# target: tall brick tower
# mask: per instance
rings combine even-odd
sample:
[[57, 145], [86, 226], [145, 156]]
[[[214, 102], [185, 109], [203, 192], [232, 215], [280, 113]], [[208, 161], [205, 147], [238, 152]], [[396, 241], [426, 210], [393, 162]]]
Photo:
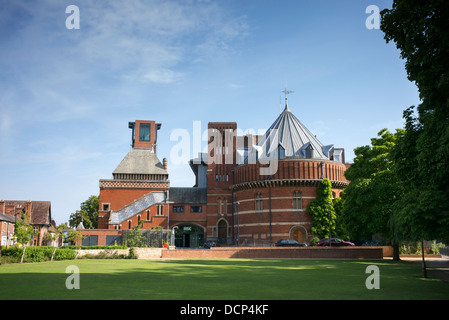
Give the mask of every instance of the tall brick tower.
[[[113, 179], [101, 179], [99, 183], [100, 187], [98, 229], [109, 229], [114, 228], [119, 229], [131, 226], [136, 224], [131, 220], [132, 211], [130, 205], [134, 203], [134, 207], [138, 207], [142, 205], [149, 207], [157, 203], [163, 203], [166, 198], [165, 192], [169, 189], [169, 183], [166, 165], [166, 158], [162, 164], [156, 155], [157, 141], [157, 131], [161, 128], [161, 124], [146, 120], [138, 120], [129, 123], [129, 128], [132, 129], [131, 149], [113, 172]], [[154, 195], [148, 196], [151, 192]], [[139, 204], [136, 200], [140, 200]]]
[[230, 188], [233, 183], [232, 178], [233, 170], [236, 165], [236, 136], [237, 124], [234, 122], [210, 122], [208, 125], [208, 156], [207, 179], [207, 186], [208, 190], [207, 197], [207, 225], [211, 226], [207, 231], [207, 236], [218, 240], [218, 242], [225, 243], [232, 239], [232, 193]]

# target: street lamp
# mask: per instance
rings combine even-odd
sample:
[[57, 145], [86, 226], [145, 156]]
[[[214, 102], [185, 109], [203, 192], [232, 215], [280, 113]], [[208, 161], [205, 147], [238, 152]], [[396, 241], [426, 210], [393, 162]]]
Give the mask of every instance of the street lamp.
[[331, 246], [331, 216], [330, 203], [328, 200], [327, 205], [328, 214], [329, 228], [329, 246]]

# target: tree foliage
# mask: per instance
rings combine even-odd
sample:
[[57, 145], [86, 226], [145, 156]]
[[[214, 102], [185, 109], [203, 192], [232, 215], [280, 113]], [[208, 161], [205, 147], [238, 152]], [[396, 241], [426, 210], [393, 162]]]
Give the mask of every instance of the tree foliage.
[[332, 203], [332, 196], [331, 181], [326, 178], [321, 181], [320, 185], [317, 190], [318, 195], [310, 204], [307, 208], [307, 213], [312, 216], [312, 226], [311, 228], [312, 234], [320, 238], [325, 238], [329, 237], [329, 226], [331, 230], [332, 236], [336, 237], [336, 213]]
[[21, 262], [22, 264], [24, 258], [27, 244], [32, 240], [32, 236], [34, 235], [33, 226], [30, 224], [29, 217], [26, 211], [21, 212], [21, 218], [17, 219], [16, 219], [14, 231], [14, 235], [17, 241], [22, 244], [23, 249], [22, 251]]
[[395, 0], [391, 10], [386, 9], [381, 12], [382, 18], [381, 27], [387, 42], [394, 41], [404, 60], [408, 78], [417, 85], [422, 103], [416, 108], [412, 106], [403, 111], [406, 123], [404, 136], [400, 138], [392, 154], [396, 167], [396, 171], [401, 183], [407, 186], [397, 204], [398, 213], [395, 224], [400, 232], [407, 235], [411, 240], [426, 239], [434, 239], [449, 240], [449, 206], [447, 200], [449, 196], [449, 185], [447, 181], [449, 174], [449, 10], [449, 2], [445, 0], [419, 0], [413, 1]]
[[92, 195], [86, 201], [82, 202], [80, 206], [80, 210], [78, 210], [70, 215], [69, 222], [69, 226], [75, 228], [82, 222], [85, 229], [94, 229], [98, 227], [98, 220], [99, 200], [98, 196]]
[[391, 158], [391, 152], [395, 146], [398, 139], [404, 135], [404, 129], [398, 129], [395, 134], [390, 133], [387, 129], [383, 129], [378, 133], [378, 137], [371, 139], [371, 145], [359, 147], [354, 150], [356, 156], [352, 165], [345, 171], [345, 177], [351, 181], [348, 187], [345, 189], [342, 197], [344, 202], [342, 219], [345, 226], [352, 238], [368, 239], [375, 234], [380, 234], [395, 243], [401, 238], [392, 227], [394, 220], [394, 204], [399, 199], [403, 189], [396, 174], [394, 163]]

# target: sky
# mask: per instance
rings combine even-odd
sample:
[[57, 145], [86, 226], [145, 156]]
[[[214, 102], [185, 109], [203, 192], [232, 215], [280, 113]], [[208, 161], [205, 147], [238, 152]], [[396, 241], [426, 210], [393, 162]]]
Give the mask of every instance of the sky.
[[[99, 195], [99, 179], [110, 179], [115, 168], [130, 150], [131, 132], [127, 122], [138, 120], [154, 120], [162, 125], [158, 133], [157, 154], [160, 160], [167, 158], [171, 187], [191, 187], [196, 182], [187, 161], [180, 161], [173, 151], [182, 139], [175, 134], [181, 130], [189, 133], [190, 159], [196, 156], [193, 144], [206, 143], [193, 135], [194, 126], [206, 131], [208, 122], [235, 122], [242, 131], [267, 129], [278, 117], [285, 87], [294, 92], [288, 96], [290, 110], [325, 145], [331, 144], [345, 149], [347, 163], [354, 160], [354, 148], [369, 144], [381, 129], [403, 128], [403, 112], [408, 106], [420, 104], [417, 87], [407, 79], [403, 61], [394, 43], [386, 43], [382, 30], [366, 28], [366, 20], [373, 24], [372, 11], [365, 12], [370, 4], [381, 9], [392, 7], [392, 1], [376, 0], [209, 0], [129, 0], [125, 1], [79, 0], [0, 0], [0, 199], [17, 200], [52, 201], [52, 217], [57, 224], [64, 222], [92, 195]], [[79, 12], [73, 11], [71, 5], [75, 5]]]

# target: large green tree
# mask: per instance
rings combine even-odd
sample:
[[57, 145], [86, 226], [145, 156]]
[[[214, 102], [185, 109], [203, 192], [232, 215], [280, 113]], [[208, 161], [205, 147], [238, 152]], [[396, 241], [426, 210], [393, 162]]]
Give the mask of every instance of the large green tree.
[[396, 165], [396, 171], [402, 184], [408, 186], [396, 204], [399, 212], [396, 221], [396, 226], [401, 233], [407, 234], [410, 240], [433, 239], [449, 240], [449, 186], [447, 182], [449, 175], [449, 0], [395, 0], [391, 9], [382, 10], [381, 30], [385, 33], [386, 42], [394, 41], [404, 60], [408, 78], [415, 83], [419, 91], [421, 102], [417, 107], [413, 106], [405, 110], [406, 130], [405, 135], [401, 137], [392, 153], [392, 157]]
[[344, 190], [342, 198], [343, 199], [342, 220], [351, 238], [367, 239], [377, 233], [390, 240], [395, 250], [395, 259], [398, 259], [398, 242], [402, 237], [394, 226], [395, 203], [401, 196], [403, 189], [396, 174], [394, 163], [391, 158], [391, 153], [397, 141], [404, 133], [404, 129], [398, 129], [395, 134], [390, 133], [386, 128], [378, 132], [378, 137], [371, 139], [371, 145], [359, 147], [354, 150], [356, 156], [353, 163], [345, 172], [345, 176], [350, 182], [349, 186]]
[[85, 229], [94, 229], [98, 227], [98, 220], [99, 200], [98, 196], [92, 195], [86, 201], [82, 202], [80, 206], [80, 210], [78, 210], [70, 215], [69, 222], [69, 226], [75, 228], [82, 222]]

